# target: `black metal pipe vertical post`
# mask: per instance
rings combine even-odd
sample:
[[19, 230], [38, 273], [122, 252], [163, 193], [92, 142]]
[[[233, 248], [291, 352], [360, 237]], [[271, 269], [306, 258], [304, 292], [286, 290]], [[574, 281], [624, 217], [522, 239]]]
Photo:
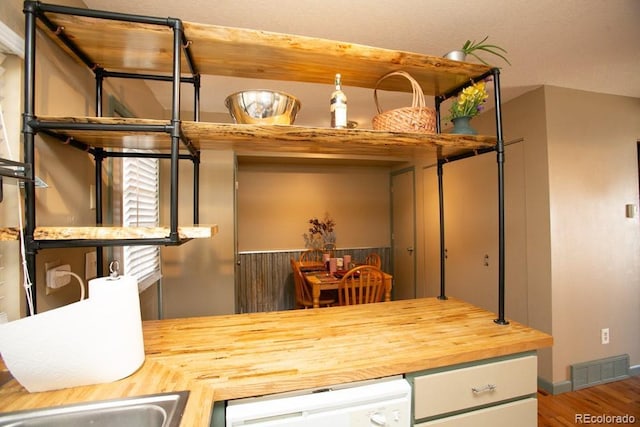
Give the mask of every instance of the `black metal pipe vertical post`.
[[200, 75], [196, 75], [195, 77], [194, 75], [194, 83], [193, 81], [194, 89], [194, 121], [200, 121], [200, 96], [201, 80]]
[[[193, 160], [193, 221], [194, 225], [199, 225], [199, 189], [200, 157], [200, 151], [198, 151], [197, 156]], [[194, 121], [200, 121], [200, 92], [201, 84], [200, 75], [196, 75], [194, 78]]]
[[[103, 223], [102, 206], [102, 175], [104, 159], [104, 151], [101, 147], [95, 150], [94, 158], [95, 160], [95, 192], [94, 199], [95, 197], [96, 221], [96, 225], [100, 227]], [[96, 246], [96, 265], [97, 277], [103, 277], [103, 259], [104, 255], [102, 246]]]
[[193, 161], [193, 221], [194, 225], [199, 225], [199, 187], [200, 157], [200, 153], [198, 150], [198, 155]]
[[[438, 187], [439, 203], [439, 218], [440, 250], [440, 294], [437, 299], [445, 300], [447, 299], [445, 290], [446, 286], [445, 277], [446, 277], [445, 270], [445, 229], [444, 202], [443, 179], [443, 160], [437, 159], [437, 166]], [[441, 134], [441, 105], [445, 98], [441, 96], [435, 97], [436, 121], [436, 133]]]
[[436, 133], [439, 134], [441, 133], [441, 105], [444, 100], [444, 98], [440, 96], [436, 96], [435, 99], [436, 120]]
[[[31, 166], [28, 172], [28, 179], [24, 182], [25, 214], [25, 226], [24, 233], [27, 274], [31, 281], [35, 282], [36, 264], [36, 249], [34, 239], [34, 234], [36, 221], [35, 204], [35, 132], [29, 123], [35, 116], [35, 66], [36, 32], [36, 4], [28, 1], [24, 6], [25, 20], [24, 86], [23, 139], [23, 150], [24, 162]], [[31, 285], [31, 291], [33, 314], [37, 313], [37, 302], [36, 285]], [[27, 304], [27, 315], [29, 315], [29, 304]]]
[[445, 290], [446, 286], [445, 278], [446, 278], [445, 262], [446, 258], [445, 237], [445, 226], [444, 203], [443, 174], [443, 165], [444, 161], [439, 159], [437, 165], [438, 188], [439, 204], [440, 241], [440, 294], [438, 299], [445, 300], [447, 299]]
[[[94, 196], [95, 200], [94, 204], [96, 212], [96, 225], [100, 227], [103, 223], [102, 188], [102, 175], [104, 159], [104, 149], [96, 147], [94, 156], [95, 162], [95, 192]], [[99, 68], [95, 71], [96, 85], [96, 117], [103, 117], [103, 95], [104, 69]], [[97, 277], [103, 277], [104, 253], [102, 246], [96, 246], [96, 263]]]
[[494, 320], [497, 324], [505, 325], [509, 323], [505, 318], [505, 228], [504, 175], [504, 145], [502, 128], [501, 109], [500, 78], [500, 72], [499, 68], [494, 68], [493, 71], [495, 108], [497, 145], [496, 146], [497, 156], [498, 178], [498, 258], [499, 268], [498, 287], [498, 318]]
[[173, 26], [174, 37], [173, 42], [173, 73], [172, 110], [171, 123], [172, 127], [171, 134], [171, 159], [170, 182], [170, 237], [176, 241], [179, 239], [178, 232], [178, 198], [179, 158], [180, 130], [180, 96], [181, 74], [181, 63], [182, 33], [183, 29], [181, 21], [175, 20]]

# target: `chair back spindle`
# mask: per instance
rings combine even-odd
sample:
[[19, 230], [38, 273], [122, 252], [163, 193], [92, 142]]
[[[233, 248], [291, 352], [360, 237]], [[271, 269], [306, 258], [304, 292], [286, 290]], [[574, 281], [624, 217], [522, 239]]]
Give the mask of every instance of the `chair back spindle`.
[[339, 305], [350, 305], [371, 303], [382, 302], [385, 294], [385, 282], [384, 273], [377, 267], [370, 265], [362, 265], [349, 270], [343, 277], [339, 285], [338, 294]]
[[302, 252], [300, 256], [299, 261], [304, 262], [315, 262], [322, 263], [323, 261], [323, 251], [318, 249], [313, 249]]
[[379, 254], [375, 253], [370, 253], [366, 258], [365, 260], [365, 264], [374, 266], [378, 268], [379, 270], [381, 267], [381, 258]]

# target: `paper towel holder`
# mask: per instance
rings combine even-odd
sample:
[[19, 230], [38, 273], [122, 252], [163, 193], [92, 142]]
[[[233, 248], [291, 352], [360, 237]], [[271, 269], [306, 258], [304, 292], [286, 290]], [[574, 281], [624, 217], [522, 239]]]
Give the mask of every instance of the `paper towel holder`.
[[119, 262], [116, 260], [110, 262], [109, 267], [109, 276], [108, 280], [119, 280], [120, 278], [118, 271], [119, 267]]

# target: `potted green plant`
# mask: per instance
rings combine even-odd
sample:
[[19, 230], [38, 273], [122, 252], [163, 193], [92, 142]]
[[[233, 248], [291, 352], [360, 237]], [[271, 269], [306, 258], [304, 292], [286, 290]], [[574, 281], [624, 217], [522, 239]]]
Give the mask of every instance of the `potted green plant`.
[[448, 53], [444, 56], [445, 58], [460, 61], [464, 61], [467, 55], [472, 55], [481, 62], [486, 65], [491, 65], [484, 60], [474, 52], [483, 51], [495, 55], [504, 60], [507, 64], [511, 65], [507, 58], [502, 54], [507, 52], [505, 49], [496, 45], [485, 43], [489, 37], [487, 36], [479, 42], [468, 40], [466, 41], [460, 50], [455, 50]]

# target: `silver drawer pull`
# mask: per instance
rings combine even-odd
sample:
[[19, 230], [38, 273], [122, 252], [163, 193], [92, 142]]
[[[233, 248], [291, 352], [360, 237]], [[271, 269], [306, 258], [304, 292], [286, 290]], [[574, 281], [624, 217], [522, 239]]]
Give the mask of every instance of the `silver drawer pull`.
[[472, 387], [472, 392], [476, 394], [482, 393], [485, 392], [492, 392], [496, 390], [497, 386], [494, 384], [488, 384], [482, 387]]

